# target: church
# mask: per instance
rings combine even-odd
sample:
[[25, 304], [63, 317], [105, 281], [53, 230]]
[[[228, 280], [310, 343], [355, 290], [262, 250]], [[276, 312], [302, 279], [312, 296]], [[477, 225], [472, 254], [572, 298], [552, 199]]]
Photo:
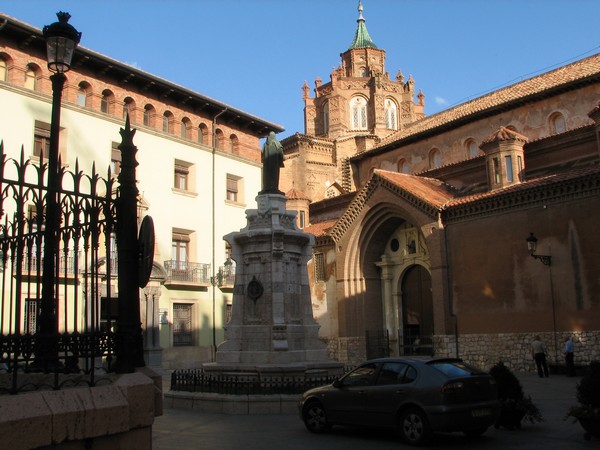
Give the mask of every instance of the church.
[[313, 311], [332, 357], [353, 364], [371, 357], [393, 355], [457, 356], [486, 369], [501, 359], [519, 371], [533, 368], [529, 345], [535, 335], [540, 335], [548, 347], [550, 364], [563, 365], [562, 342], [573, 335], [579, 365], [600, 358], [600, 245], [594, 235], [600, 214], [600, 53], [489, 93], [428, 117], [424, 114], [425, 96], [411, 76], [405, 77], [401, 71], [391, 77], [385, 65], [385, 54], [368, 32], [360, 1], [356, 35], [327, 82], [317, 77], [312, 92], [307, 83], [302, 86], [305, 130], [283, 139], [285, 161], [280, 189], [288, 196], [288, 208], [297, 209], [299, 226], [317, 237], [309, 270]]

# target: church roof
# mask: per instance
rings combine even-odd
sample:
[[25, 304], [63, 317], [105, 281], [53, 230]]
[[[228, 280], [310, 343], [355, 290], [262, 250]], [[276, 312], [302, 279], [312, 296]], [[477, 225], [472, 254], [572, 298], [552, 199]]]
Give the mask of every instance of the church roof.
[[404, 144], [447, 131], [447, 130], [518, 106], [554, 95], [558, 92], [565, 92], [600, 80], [600, 53], [596, 54], [542, 74], [489, 93], [475, 99], [416, 121], [410, 124], [405, 128], [385, 138], [378, 146], [354, 156], [350, 159], [357, 161], [395, 149]]
[[365, 20], [362, 14], [363, 8], [362, 3], [363, 2], [359, 0], [358, 10], [359, 12], [359, 17], [357, 20], [358, 25], [354, 39], [352, 43], [349, 48], [349, 50], [353, 49], [362, 48], [377, 48], [370, 36], [367, 30]]
[[310, 199], [306, 194], [301, 191], [294, 188], [292, 188], [285, 193], [287, 199], [290, 200], [309, 200], [310, 202]]

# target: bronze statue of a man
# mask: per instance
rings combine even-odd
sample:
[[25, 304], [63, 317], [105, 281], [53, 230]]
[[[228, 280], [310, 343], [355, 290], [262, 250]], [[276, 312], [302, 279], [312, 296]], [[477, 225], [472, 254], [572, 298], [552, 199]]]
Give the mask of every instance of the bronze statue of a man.
[[283, 192], [279, 191], [279, 184], [280, 168], [284, 166], [284, 159], [283, 148], [281, 144], [276, 138], [274, 132], [270, 132], [264, 145], [263, 144], [261, 159], [263, 164], [262, 179], [262, 189], [260, 194], [270, 193], [281, 194], [283, 195]]

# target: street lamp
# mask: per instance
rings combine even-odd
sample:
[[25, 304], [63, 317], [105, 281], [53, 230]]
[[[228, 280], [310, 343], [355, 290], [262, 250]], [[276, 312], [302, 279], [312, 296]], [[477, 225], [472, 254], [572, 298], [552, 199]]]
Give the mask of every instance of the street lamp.
[[551, 255], [541, 255], [535, 254], [537, 247], [537, 242], [538, 240], [531, 231], [530, 236], [526, 238], [527, 246], [531, 256], [535, 259], [539, 260], [545, 265], [551, 266]]
[[557, 338], [556, 315], [556, 308], [554, 294], [552, 273], [551, 260], [551, 255], [541, 255], [535, 254], [538, 239], [535, 236], [532, 231], [526, 239], [528, 251], [533, 258], [541, 261], [544, 265], [549, 266], [550, 291], [552, 306], [552, 314], [554, 343], [555, 363], [558, 363], [558, 342]]
[[[57, 261], [56, 255], [59, 243], [60, 219], [60, 204], [58, 196], [60, 187], [59, 154], [60, 113], [62, 92], [66, 78], [64, 73], [70, 70], [73, 53], [82, 35], [68, 21], [71, 15], [60, 11], [57, 15], [59, 21], [43, 28], [43, 36], [46, 41], [48, 62], [48, 69], [54, 74], [49, 77], [52, 82], [52, 105], [49, 152], [47, 156], [48, 164], [46, 206], [46, 221], [44, 231], [44, 253], [42, 283], [42, 295], [40, 309], [40, 324], [39, 333], [46, 338], [58, 335], [58, 324], [56, 319], [55, 280]], [[37, 352], [38, 356], [46, 367], [50, 364], [56, 364], [58, 347], [56, 343]], [[50, 343], [55, 339], [48, 339]]]

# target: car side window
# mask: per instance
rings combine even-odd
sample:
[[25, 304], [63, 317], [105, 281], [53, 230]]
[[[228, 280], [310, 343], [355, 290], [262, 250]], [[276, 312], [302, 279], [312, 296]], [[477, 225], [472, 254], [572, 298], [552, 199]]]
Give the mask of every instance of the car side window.
[[416, 379], [417, 372], [413, 367], [405, 363], [397, 362], [387, 362], [389, 363], [384, 363], [378, 377], [377, 382], [378, 385], [398, 384], [404, 384], [412, 382]]
[[372, 384], [374, 380], [377, 369], [377, 364], [373, 363], [369, 363], [359, 367], [348, 374], [343, 378], [342, 382], [343, 386], [366, 386]]

